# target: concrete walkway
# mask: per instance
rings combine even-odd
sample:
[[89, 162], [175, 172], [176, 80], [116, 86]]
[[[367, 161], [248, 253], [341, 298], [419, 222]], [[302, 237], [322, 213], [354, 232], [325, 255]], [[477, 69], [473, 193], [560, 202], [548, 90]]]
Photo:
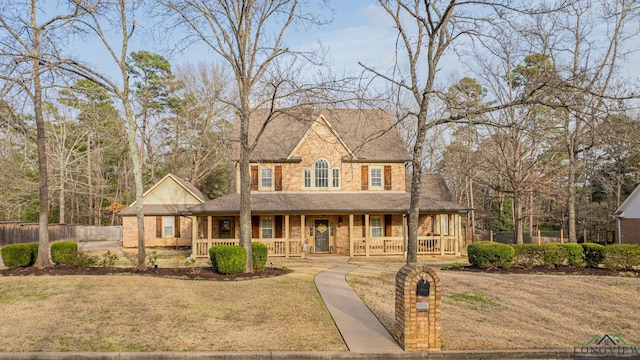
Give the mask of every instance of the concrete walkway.
[[319, 258], [319, 260], [335, 263], [336, 267], [318, 274], [315, 279], [315, 283], [318, 290], [333, 318], [350, 352], [369, 353], [385, 353], [402, 352], [402, 349], [348, 284], [345, 278], [346, 274], [358, 268], [348, 263], [348, 257], [340, 256], [323, 257]]

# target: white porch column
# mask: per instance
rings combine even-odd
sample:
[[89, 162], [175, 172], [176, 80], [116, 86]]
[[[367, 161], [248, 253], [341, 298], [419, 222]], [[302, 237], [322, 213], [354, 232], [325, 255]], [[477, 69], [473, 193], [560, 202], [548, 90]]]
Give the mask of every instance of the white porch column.
[[463, 231], [462, 226], [462, 222], [461, 220], [462, 218], [460, 214], [455, 214], [454, 216], [456, 233], [455, 248], [455, 252], [457, 256], [460, 256], [460, 251], [461, 245], [460, 243], [463, 237], [462, 234]]
[[195, 259], [197, 256], [196, 250], [198, 237], [198, 216], [192, 216], [192, 250], [191, 257]]
[[[306, 242], [305, 238], [306, 234], [305, 225], [305, 216], [303, 213], [300, 217], [301, 229], [300, 228], [301, 236], [301, 244], [303, 244]], [[301, 256], [302, 258], [306, 258], [306, 252], [302, 252]], [[308, 245], [307, 248], [307, 252], [309, 248], [309, 246]]]
[[[444, 235], [443, 218], [441, 217], [445, 216], [449, 216], [445, 214], [439, 214], [439, 221], [440, 229], [439, 234], [440, 232], [440, 248], [441, 256], [444, 256], [445, 251], [444, 244]], [[448, 220], [447, 222], [447, 226], [449, 226], [448, 224]]]
[[350, 213], [349, 218], [349, 253], [350, 257], [354, 257], [354, 244], [353, 233], [354, 215]]
[[370, 230], [369, 225], [369, 214], [365, 214], [365, 225], [364, 223], [365, 229], [365, 256], [368, 257], [370, 252], [369, 245]]
[[285, 215], [284, 221], [285, 223], [284, 235], [285, 239], [285, 257], [288, 258], [290, 254], [289, 232], [289, 215]]
[[213, 224], [212, 216], [207, 216], [206, 219], [206, 231], [207, 235], [206, 246], [207, 252], [210, 247], [212, 247], [212, 241], [213, 237], [212, 230], [212, 222]]

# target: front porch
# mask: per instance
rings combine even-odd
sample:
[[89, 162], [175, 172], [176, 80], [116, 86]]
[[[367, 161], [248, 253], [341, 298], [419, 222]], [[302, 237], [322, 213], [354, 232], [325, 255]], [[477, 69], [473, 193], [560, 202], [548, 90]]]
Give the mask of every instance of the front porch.
[[[270, 257], [304, 257], [306, 253], [336, 253], [351, 256], [381, 256], [404, 255], [406, 240], [405, 234], [406, 220], [402, 214], [266, 214], [252, 217], [252, 241], [267, 245]], [[417, 255], [458, 255], [463, 242], [461, 216], [457, 213], [424, 214], [420, 217]], [[209, 248], [219, 244], [239, 245], [239, 224], [238, 215], [223, 215], [195, 216], [193, 223], [193, 236], [192, 257], [208, 257]]]

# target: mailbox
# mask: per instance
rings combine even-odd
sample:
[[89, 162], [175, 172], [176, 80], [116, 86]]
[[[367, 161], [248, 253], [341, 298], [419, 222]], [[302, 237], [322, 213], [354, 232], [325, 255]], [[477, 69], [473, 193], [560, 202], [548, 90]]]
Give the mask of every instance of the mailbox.
[[416, 295], [421, 296], [429, 296], [430, 294], [430, 285], [428, 281], [424, 279], [420, 279], [417, 284], [417, 286]]

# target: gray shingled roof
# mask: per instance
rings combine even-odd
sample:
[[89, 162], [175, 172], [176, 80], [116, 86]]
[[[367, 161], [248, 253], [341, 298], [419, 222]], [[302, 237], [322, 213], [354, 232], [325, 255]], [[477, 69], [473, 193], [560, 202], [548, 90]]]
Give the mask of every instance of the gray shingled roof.
[[[394, 126], [394, 120], [386, 111], [370, 109], [366, 110], [343, 109], [303, 110], [298, 109], [290, 112], [281, 109], [266, 127], [251, 157], [255, 161], [277, 160], [287, 158], [314, 122], [322, 115], [346, 145], [353, 152], [357, 159], [366, 159], [370, 161], [407, 161], [411, 158], [404, 145], [399, 132]], [[250, 142], [252, 142], [265, 120], [268, 113], [267, 110], [257, 110], [252, 113], [249, 132]], [[234, 123], [236, 135], [239, 129], [239, 121], [236, 116]], [[235, 149], [239, 153], [237, 143]]]
[[[453, 198], [447, 185], [442, 175], [438, 174], [421, 174], [420, 188], [422, 196], [435, 199], [452, 202]], [[407, 192], [410, 192], [412, 179], [412, 174], [407, 174], [405, 178]]]
[[[184, 204], [180, 205], [172, 204], [166, 205], [154, 204], [152, 205], [143, 205], [144, 215], [156, 216], [165, 215], [177, 215], [180, 211], [185, 211], [194, 204]], [[119, 213], [120, 216], [136, 216], [136, 206], [132, 205], [127, 208]]]
[[[251, 202], [252, 212], [259, 213], [287, 212], [292, 213], [296, 212], [303, 213], [326, 213], [365, 212], [394, 213], [409, 211], [410, 193], [387, 192], [335, 193], [251, 193]], [[240, 208], [240, 194], [236, 193], [212, 200], [200, 205], [195, 205], [187, 210], [191, 213], [238, 213]], [[451, 211], [467, 211], [467, 208], [452, 202], [422, 197], [420, 203], [420, 212]]]

